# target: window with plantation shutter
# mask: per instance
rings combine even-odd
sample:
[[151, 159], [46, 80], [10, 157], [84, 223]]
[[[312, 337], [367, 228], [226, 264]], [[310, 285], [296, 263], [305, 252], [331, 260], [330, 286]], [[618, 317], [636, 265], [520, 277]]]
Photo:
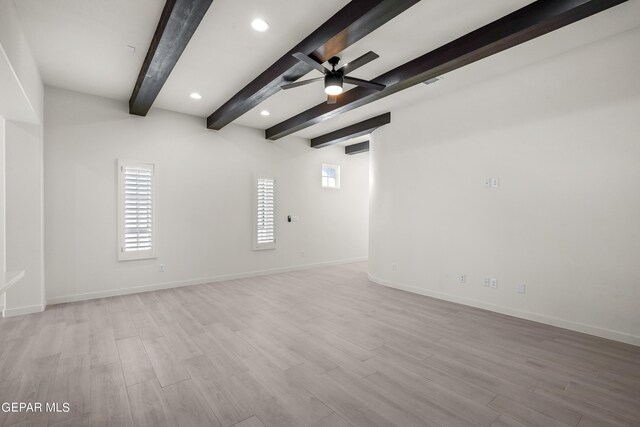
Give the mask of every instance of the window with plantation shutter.
[[256, 206], [256, 219], [255, 232], [254, 249], [275, 249], [275, 180], [271, 179], [261, 178], [257, 179]]
[[118, 195], [119, 199], [118, 208], [119, 242], [118, 258], [120, 261], [127, 260], [151, 258], [155, 257], [155, 229], [154, 188], [155, 168], [153, 164], [124, 160], [119, 160], [118, 165], [119, 174], [118, 183]]

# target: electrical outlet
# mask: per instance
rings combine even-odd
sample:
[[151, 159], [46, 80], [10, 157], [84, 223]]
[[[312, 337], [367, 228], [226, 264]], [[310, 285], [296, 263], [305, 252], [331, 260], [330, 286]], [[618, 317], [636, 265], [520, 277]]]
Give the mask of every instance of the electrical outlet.
[[165, 272], [165, 266], [164, 264], [160, 264], [159, 267], [159, 271], [161, 272]]
[[490, 178], [485, 178], [484, 185], [485, 188], [499, 188], [500, 186], [500, 181], [499, 177], [488, 177]]
[[395, 272], [397, 271], [397, 264], [393, 263], [395, 264], [392, 264], [392, 271]]
[[491, 278], [490, 281], [489, 286], [492, 288], [497, 288], [497, 279], [493, 278]]
[[518, 294], [525, 294], [526, 292], [526, 285], [524, 284], [517, 284], [516, 286], [516, 290]]
[[485, 287], [489, 287], [490, 281], [490, 279], [489, 278], [485, 278], [483, 281], [483, 286]]
[[463, 274], [460, 274], [459, 278], [459, 282], [462, 284], [466, 283], [466, 276], [463, 272]]

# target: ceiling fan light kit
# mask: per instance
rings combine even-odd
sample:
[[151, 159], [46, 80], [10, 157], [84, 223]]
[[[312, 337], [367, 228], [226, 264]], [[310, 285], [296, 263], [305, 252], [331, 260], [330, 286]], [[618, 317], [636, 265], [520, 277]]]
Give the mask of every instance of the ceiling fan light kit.
[[333, 96], [341, 94], [343, 91], [343, 76], [338, 73], [327, 74], [324, 79], [325, 87], [325, 93], [328, 95], [333, 95]]

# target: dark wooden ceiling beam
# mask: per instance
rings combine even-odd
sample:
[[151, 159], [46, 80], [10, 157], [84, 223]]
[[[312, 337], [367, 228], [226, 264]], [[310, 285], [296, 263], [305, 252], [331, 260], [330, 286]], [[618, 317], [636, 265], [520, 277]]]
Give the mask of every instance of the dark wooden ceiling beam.
[[439, 48], [391, 70], [371, 80], [387, 86], [384, 90], [379, 91], [358, 87], [345, 92], [339, 96], [335, 104], [322, 103], [267, 129], [265, 135], [267, 139], [276, 140], [343, 113], [375, 101], [407, 88], [513, 47], [600, 12], [627, 1], [628, 0], [538, 0], [525, 7], [457, 39]]
[[167, 0], [153, 38], [137, 79], [129, 104], [129, 112], [134, 115], [145, 116], [148, 112], [174, 67], [211, 4], [213, 0]]
[[372, 133], [375, 129], [391, 122], [391, 113], [389, 112], [337, 130], [311, 139], [311, 148], [321, 148]]
[[294, 81], [311, 71], [311, 67], [302, 63], [291, 55], [298, 52], [311, 56], [319, 62], [323, 63], [395, 17], [418, 2], [420, 0], [353, 0], [302, 41], [284, 55], [208, 117], [206, 126], [210, 129], [219, 130], [279, 91], [281, 86]]
[[348, 155], [353, 155], [362, 153], [367, 152], [369, 151], [370, 143], [370, 141], [365, 141], [360, 143], [349, 145], [350, 146], [345, 146], [345, 154]]

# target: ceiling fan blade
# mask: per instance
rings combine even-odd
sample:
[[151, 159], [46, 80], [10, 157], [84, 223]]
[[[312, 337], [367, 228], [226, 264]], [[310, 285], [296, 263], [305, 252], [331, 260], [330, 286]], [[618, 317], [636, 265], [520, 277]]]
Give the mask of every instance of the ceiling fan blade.
[[337, 96], [329, 95], [327, 95], [327, 104], [335, 104], [337, 101]]
[[324, 74], [328, 74], [329, 70], [309, 56], [299, 52], [293, 54], [294, 57], [299, 60], [305, 63]]
[[342, 72], [344, 76], [345, 75], [366, 64], [380, 57], [372, 51], [369, 51], [355, 60], [351, 61], [339, 69], [338, 71]]
[[284, 85], [280, 87], [285, 90], [305, 85], [316, 82], [316, 81], [320, 81], [324, 79], [324, 77], [319, 77], [317, 78], [316, 78], [300, 81], [295, 82]]
[[344, 83], [352, 84], [355, 85], [367, 88], [381, 91], [381, 90], [385, 89], [385, 85], [380, 84], [365, 80], [346, 76], [344, 78]]

